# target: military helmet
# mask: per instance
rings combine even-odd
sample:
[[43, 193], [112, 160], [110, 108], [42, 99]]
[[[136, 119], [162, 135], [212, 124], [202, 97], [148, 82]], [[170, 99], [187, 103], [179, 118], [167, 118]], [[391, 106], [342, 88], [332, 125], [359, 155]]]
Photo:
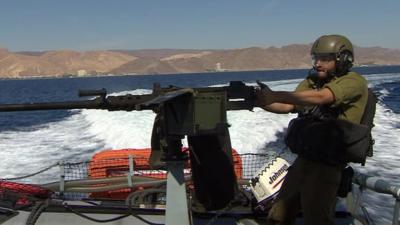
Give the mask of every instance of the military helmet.
[[313, 45], [311, 49], [311, 55], [321, 55], [332, 54], [336, 56], [336, 68], [338, 75], [342, 75], [345, 73], [347, 73], [352, 66], [354, 61], [354, 52], [352, 43], [345, 37], [341, 35], [323, 35], [316, 40]]

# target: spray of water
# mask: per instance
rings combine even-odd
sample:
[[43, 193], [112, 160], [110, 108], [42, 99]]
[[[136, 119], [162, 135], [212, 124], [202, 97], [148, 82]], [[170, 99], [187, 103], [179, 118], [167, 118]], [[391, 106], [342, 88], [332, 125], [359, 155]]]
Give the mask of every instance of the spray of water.
[[[2, 177], [11, 177], [25, 174], [30, 171], [35, 171], [60, 160], [78, 161], [87, 160], [96, 152], [108, 148], [114, 149], [127, 148], [144, 148], [150, 146], [150, 136], [154, 114], [148, 111], [130, 112], [110, 112], [98, 110], [79, 110], [71, 116], [61, 121], [50, 123], [24, 131], [6, 131], [1, 133], [0, 152], [0, 159], [1, 165], [0, 172]], [[230, 132], [232, 140], [232, 145], [239, 153], [260, 152], [264, 153], [280, 151], [283, 147], [282, 136], [289, 121], [296, 115], [292, 114], [286, 115], [273, 114], [256, 108], [254, 112], [246, 111], [228, 112], [228, 120], [231, 125]], [[356, 166], [361, 170], [366, 171], [372, 174], [381, 176], [393, 182], [400, 182], [397, 178], [400, 171], [398, 164], [400, 157], [400, 152], [397, 148], [400, 144], [400, 116], [392, 111], [381, 102], [378, 107], [375, 122], [376, 126], [373, 131], [376, 141], [374, 158], [369, 158], [365, 167]], [[378, 224], [387, 224], [390, 220], [392, 213], [391, 207], [393, 203], [391, 197], [369, 193], [365, 197], [366, 205], [375, 217]], [[367, 76], [371, 86], [387, 82], [400, 81], [400, 76], [395, 74], [383, 75], [384, 74]], [[283, 80], [281, 81], [267, 82], [274, 90], [293, 90], [300, 80]], [[135, 90], [128, 93], [135, 94], [142, 94], [147, 93], [151, 90]], [[382, 95], [388, 94], [388, 90], [380, 90]], [[294, 157], [287, 153], [287, 158]], [[129, 92], [124, 92], [119, 94], [125, 94]]]

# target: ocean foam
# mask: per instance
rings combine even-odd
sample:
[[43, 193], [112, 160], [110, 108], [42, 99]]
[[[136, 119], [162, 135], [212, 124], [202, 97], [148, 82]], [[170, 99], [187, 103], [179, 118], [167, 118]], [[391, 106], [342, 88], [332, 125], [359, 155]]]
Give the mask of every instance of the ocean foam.
[[[3, 177], [11, 177], [35, 171], [61, 160], [77, 161], [88, 160], [96, 152], [106, 148], [118, 149], [123, 148], [144, 148], [150, 146], [150, 137], [154, 115], [151, 111], [127, 112], [110, 112], [99, 110], [77, 110], [75, 114], [62, 121], [49, 123], [44, 126], [34, 127], [28, 131], [7, 131], [1, 133], [0, 151], [1, 165], [0, 171]], [[270, 113], [257, 108], [254, 112], [246, 111], [234, 111], [228, 112], [228, 121], [231, 125], [230, 132], [232, 140], [232, 146], [241, 153], [276, 152], [280, 151], [283, 145], [282, 135], [290, 119], [296, 116], [295, 114], [283, 115]], [[396, 146], [400, 146], [400, 115], [396, 114], [383, 104], [378, 104], [376, 118], [373, 133], [376, 140], [374, 157], [368, 159], [366, 167], [357, 167], [362, 170], [384, 177], [393, 182], [398, 182], [400, 152]], [[378, 224], [387, 224], [391, 219], [393, 200], [388, 196], [374, 194], [367, 192], [364, 199]], [[400, 81], [400, 76], [393, 74], [367, 75], [371, 87], [386, 82]], [[300, 79], [265, 82], [272, 88], [276, 90], [294, 90]], [[151, 90], [135, 90], [135, 91], [116, 93], [115, 94], [147, 94]], [[381, 90], [382, 95], [388, 94], [386, 90]], [[294, 157], [287, 153], [287, 158]]]

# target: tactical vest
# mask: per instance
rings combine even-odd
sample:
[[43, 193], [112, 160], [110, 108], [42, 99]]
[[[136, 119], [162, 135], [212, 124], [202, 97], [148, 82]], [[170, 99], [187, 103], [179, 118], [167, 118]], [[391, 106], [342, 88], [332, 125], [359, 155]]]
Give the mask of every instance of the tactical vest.
[[373, 92], [369, 88], [367, 102], [360, 124], [356, 124], [342, 119], [338, 119], [342, 109], [339, 107], [331, 107], [326, 105], [316, 106], [311, 109], [300, 111], [298, 117], [290, 121], [285, 139], [286, 144], [292, 152], [310, 160], [319, 161], [333, 165], [344, 164], [349, 162], [365, 164], [366, 156], [373, 156], [373, 147], [374, 141], [372, 137], [371, 131], [374, 126], [373, 121], [375, 115], [377, 99]]

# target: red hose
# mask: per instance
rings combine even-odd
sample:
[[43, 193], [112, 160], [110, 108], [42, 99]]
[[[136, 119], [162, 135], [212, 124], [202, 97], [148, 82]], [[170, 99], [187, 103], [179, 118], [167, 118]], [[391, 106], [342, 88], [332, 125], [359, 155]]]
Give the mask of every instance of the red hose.
[[16, 204], [19, 205], [26, 205], [30, 204], [30, 198], [45, 199], [49, 198], [52, 194], [53, 192], [50, 190], [44, 188], [37, 185], [17, 183], [13, 182], [5, 181], [0, 181], [0, 200], [16, 200]]

